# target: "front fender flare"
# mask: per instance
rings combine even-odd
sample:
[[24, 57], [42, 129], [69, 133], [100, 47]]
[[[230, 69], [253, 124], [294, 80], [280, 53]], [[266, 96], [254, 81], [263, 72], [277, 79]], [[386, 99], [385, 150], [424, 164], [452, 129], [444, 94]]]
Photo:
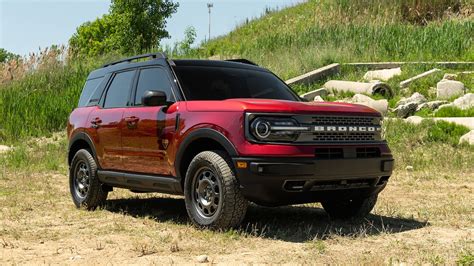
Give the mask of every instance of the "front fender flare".
[[193, 131], [187, 135], [181, 143], [175, 159], [175, 167], [176, 175], [181, 178], [179, 169], [180, 169], [182, 159], [187, 149], [192, 142], [198, 139], [205, 138], [211, 139], [215, 141], [221, 145], [229, 155], [229, 156], [234, 157], [238, 156], [238, 153], [231, 141], [220, 132], [214, 129], [206, 128], [201, 128]]

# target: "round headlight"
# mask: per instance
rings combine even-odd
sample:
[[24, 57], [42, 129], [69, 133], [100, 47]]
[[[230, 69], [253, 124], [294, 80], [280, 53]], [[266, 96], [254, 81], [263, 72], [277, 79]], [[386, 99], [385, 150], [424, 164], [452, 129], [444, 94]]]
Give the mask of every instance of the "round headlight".
[[254, 127], [255, 133], [259, 138], [264, 139], [268, 137], [271, 133], [271, 126], [269, 122], [261, 119], [257, 119], [254, 123]]

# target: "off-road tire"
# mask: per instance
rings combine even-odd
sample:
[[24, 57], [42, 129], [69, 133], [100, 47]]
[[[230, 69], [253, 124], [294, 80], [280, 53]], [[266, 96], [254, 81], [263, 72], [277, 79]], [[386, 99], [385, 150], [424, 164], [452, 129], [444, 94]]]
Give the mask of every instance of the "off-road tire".
[[324, 209], [332, 219], [361, 219], [367, 216], [372, 210], [376, 204], [378, 195], [376, 194], [371, 196], [363, 198], [350, 199], [341, 201], [334, 200], [332, 201], [323, 201], [322, 205]]
[[[193, 224], [201, 228], [216, 229], [225, 229], [238, 226], [244, 218], [247, 210], [248, 203], [241, 193], [232, 163], [227, 154], [222, 151], [205, 151], [196, 155], [191, 162], [187, 170], [184, 187], [185, 201], [187, 212]], [[213, 195], [208, 197], [214, 199], [219, 198], [218, 203], [212, 216], [212, 208], [209, 207], [208, 214], [205, 213], [206, 209], [206, 205], [200, 204], [204, 198], [203, 193], [199, 193], [201, 186], [212, 189], [208, 192]], [[216, 184], [219, 186], [218, 193], [211, 193], [213, 192]], [[215, 202], [214, 200], [204, 202]], [[205, 182], [209, 183], [206, 187]]]
[[[99, 180], [97, 176], [97, 165], [90, 151], [82, 149], [77, 151], [73, 158], [70, 166], [69, 175], [70, 191], [73, 201], [77, 208], [84, 208], [88, 210], [93, 210], [105, 203], [108, 193], [108, 192]], [[79, 171], [80, 166], [87, 170], [86, 174], [88, 174], [88, 182], [83, 183], [87, 183], [88, 187], [86, 191], [82, 190], [79, 193], [78, 184], [79, 183], [78, 179]]]

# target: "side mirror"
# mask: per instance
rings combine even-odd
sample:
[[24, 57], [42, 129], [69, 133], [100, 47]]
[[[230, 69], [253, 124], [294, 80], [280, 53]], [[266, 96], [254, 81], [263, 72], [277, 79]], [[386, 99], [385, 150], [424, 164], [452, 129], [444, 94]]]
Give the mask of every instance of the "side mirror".
[[163, 106], [167, 104], [167, 96], [165, 92], [161, 91], [147, 90], [142, 97], [142, 102], [144, 106]]

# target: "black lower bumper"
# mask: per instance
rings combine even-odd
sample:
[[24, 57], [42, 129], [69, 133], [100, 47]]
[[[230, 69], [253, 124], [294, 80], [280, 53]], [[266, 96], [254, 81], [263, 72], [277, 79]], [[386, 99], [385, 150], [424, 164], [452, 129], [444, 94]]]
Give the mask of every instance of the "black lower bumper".
[[324, 201], [336, 198], [346, 198], [366, 196], [382, 191], [386, 184], [392, 172], [394, 159], [390, 156], [376, 158], [332, 159], [294, 158], [233, 158], [237, 176], [241, 186], [241, 190], [247, 199], [260, 205], [273, 206]]

